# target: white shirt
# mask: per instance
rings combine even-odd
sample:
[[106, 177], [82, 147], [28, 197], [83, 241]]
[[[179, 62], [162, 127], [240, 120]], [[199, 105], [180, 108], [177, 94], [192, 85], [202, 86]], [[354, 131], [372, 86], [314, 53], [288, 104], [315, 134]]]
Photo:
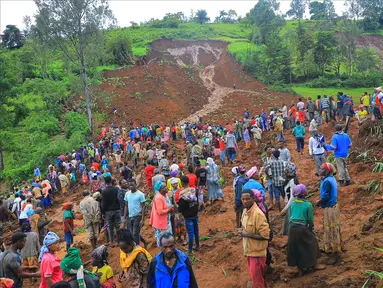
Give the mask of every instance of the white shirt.
[[287, 118], [288, 116], [288, 112], [286, 104], [284, 107], [283, 105], [282, 112], [282, 116], [283, 118]]
[[315, 130], [317, 130], [317, 123], [315, 119], [312, 119], [310, 123], [309, 130], [309, 132], [311, 132]]
[[20, 211], [21, 209], [21, 199], [22, 198], [18, 197], [16, 199], [15, 197], [12, 208], [12, 212]]
[[298, 112], [300, 110], [304, 110], [304, 106], [305, 106], [304, 102], [298, 102], [297, 105]]
[[309, 154], [312, 155], [317, 155], [324, 154], [325, 150], [324, 147], [322, 147], [317, 139], [312, 136], [309, 140]]
[[27, 213], [28, 212], [31, 210], [33, 210], [33, 208], [32, 204], [27, 204], [24, 209], [24, 210], [21, 211], [19, 217], [19, 219], [26, 219], [28, 218]]

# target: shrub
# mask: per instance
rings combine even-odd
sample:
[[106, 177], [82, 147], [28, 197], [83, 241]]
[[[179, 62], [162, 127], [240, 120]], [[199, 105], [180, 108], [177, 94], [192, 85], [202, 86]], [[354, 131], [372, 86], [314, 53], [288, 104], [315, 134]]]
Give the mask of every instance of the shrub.
[[50, 136], [56, 135], [59, 131], [59, 120], [47, 111], [46, 110], [38, 113], [36, 112], [32, 112], [27, 118], [20, 122], [21, 125], [25, 127], [24, 131], [34, 134], [38, 134], [42, 132], [46, 133]]
[[85, 115], [80, 113], [71, 111], [66, 114], [64, 118], [66, 134], [67, 138], [70, 138], [74, 133], [78, 132], [82, 135], [87, 135], [88, 131], [88, 124], [87, 119]]
[[132, 46], [130, 38], [124, 31], [116, 31], [115, 33], [111, 33], [109, 38], [106, 43], [107, 51], [109, 55], [110, 60], [112, 63], [110, 64], [116, 64], [121, 66], [128, 65], [134, 63], [133, 55], [132, 50]]

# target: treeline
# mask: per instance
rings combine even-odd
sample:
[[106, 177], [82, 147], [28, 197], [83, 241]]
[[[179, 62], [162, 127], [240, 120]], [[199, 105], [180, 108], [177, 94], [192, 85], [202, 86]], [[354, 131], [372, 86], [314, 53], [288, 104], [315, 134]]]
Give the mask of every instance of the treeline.
[[[370, 0], [368, 7], [356, 16], [354, 9], [349, 8], [342, 17], [336, 16], [332, 0], [326, 0], [322, 3], [318, 2], [311, 2], [309, 6], [310, 18], [317, 20], [315, 21], [302, 20], [307, 6], [307, 1], [295, 0], [291, 1], [291, 9], [286, 14], [299, 20], [286, 22], [283, 15], [278, 13], [279, 3], [272, 0], [260, 0], [242, 22], [252, 27], [252, 32], [248, 40], [256, 45], [255, 49], [249, 49], [246, 53], [245, 57], [241, 57], [246, 70], [253, 74], [259, 80], [268, 84], [278, 84], [282, 85], [288, 83], [311, 81], [312, 87], [327, 87], [332, 86], [343, 87], [362, 87], [378, 85], [382, 79], [380, 63], [373, 49], [364, 48], [358, 49], [358, 38], [368, 30], [365, 24], [374, 22], [376, 27], [383, 25], [382, 1], [376, 1], [375, 13], [370, 13], [370, 4], [375, 0]], [[345, 3], [354, 2], [363, 7], [368, 3], [363, 0], [352, 0]]]
[[[181, 23], [194, 22], [201, 24], [207, 23], [211, 21], [211, 19], [208, 15], [207, 10], [201, 9], [194, 12], [192, 9], [190, 17], [186, 16], [183, 12], [172, 13], [168, 13], [161, 19], [155, 19], [153, 18], [148, 21], [139, 23], [134, 22], [130, 22], [131, 28], [136, 29], [140, 26], [149, 26], [155, 28], [179, 28]], [[214, 23], [232, 23], [230, 24], [239, 23], [242, 21], [242, 17], [238, 17], [237, 12], [232, 9], [227, 10], [229, 11], [221, 10], [219, 11], [219, 15], [214, 19]]]

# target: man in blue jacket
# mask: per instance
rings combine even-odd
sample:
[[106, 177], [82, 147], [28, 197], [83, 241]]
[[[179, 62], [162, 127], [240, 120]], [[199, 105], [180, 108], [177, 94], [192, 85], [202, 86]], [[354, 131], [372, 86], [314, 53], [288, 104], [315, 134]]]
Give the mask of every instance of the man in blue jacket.
[[334, 126], [336, 131], [332, 138], [331, 145], [325, 144], [326, 150], [334, 150], [335, 161], [338, 173], [339, 183], [340, 186], [346, 186], [351, 185], [351, 178], [350, 178], [347, 166], [347, 158], [349, 149], [352, 145], [351, 139], [347, 134], [342, 131], [342, 126], [338, 124]]
[[147, 282], [148, 288], [198, 288], [198, 285], [192, 269], [192, 266], [187, 254], [175, 248], [175, 240], [173, 234], [166, 232], [160, 237], [161, 251], [151, 262], [147, 276]]

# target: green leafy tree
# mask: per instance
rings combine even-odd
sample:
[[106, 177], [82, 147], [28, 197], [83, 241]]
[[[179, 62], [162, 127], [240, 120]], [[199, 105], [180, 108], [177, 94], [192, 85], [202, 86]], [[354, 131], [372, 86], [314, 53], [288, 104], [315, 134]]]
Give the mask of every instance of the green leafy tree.
[[229, 22], [231, 22], [232, 23], [236, 21], [237, 16], [237, 12], [235, 10], [231, 9], [230, 8], [228, 12], [228, 16]]
[[299, 20], [303, 19], [305, 11], [306, 11], [307, 3], [309, 1], [305, 0], [292, 0], [290, 4], [291, 9], [287, 12], [287, 15], [294, 18], [295, 19], [299, 19]]
[[275, 13], [279, 8], [279, 3], [273, 0], [260, 0], [251, 10], [247, 16], [249, 20], [249, 23], [257, 26], [259, 30], [259, 35], [260, 43], [264, 44], [268, 42], [269, 35], [275, 30], [277, 30], [284, 25], [284, 21], [280, 16]]
[[93, 133], [92, 115], [91, 106], [91, 93], [89, 89], [86, 56], [86, 49], [90, 42], [94, 41], [94, 37], [102, 29], [108, 27], [108, 24], [113, 24], [115, 20], [106, 0], [34, 0], [38, 10], [36, 17], [36, 26], [40, 33], [55, 47], [61, 49], [72, 63], [78, 66], [81, 72], [81, 77], [84, 86], [87, 106], [89, 131]]
[[337, 47], [337, 43], [336, 41], [333, 33], [329, 31], [321, 31], [316, 34], [316, 40], [314, 48], [314, 61], [320, 70], [322, 75], [324, 75], [325, 70], [327, 66], [329, 66], [332, 62], [335, 48]]
[[373, 70], [377, 68], [377, 63], [379, 63], [378, 58], [374, 50], [366, 47], [365, 47], [361, 49], [357, 49], [356, 62], [357, 62], [356, 66], [359, 72], [368, 74], [368, 71]]
[[326, 15], [326, 10], [325, 6], [323, 2], [314, 1], [309, 4], [309, 9], [311, 17], [309, 18], [312, 20], [323, 20], [327, 18]]
[[323, 4], [324, 4], [325, 11], [326, 15], [326, 19], [329, 20], [334, 20], [337, 16], [336, 11], [335, 13], [335, 8], [332, 0], [324, 0]]
[[210, 19], [207, 15], [207, 11], [203, 9], [197, 11], [194, 18], [196, 22], [200, 23], [201, 25], [205, 23], [210, 21]]
[[297, 32], [297, 45], [298, 59], [302, 60], [307, 52], [308, 51], [313, 48], [314, 44], [313, 34], [303, 25], [300, 23], [298, 23]]
[[360, 0], [346, 0], [344, 4], [346, 8], [346, 10], [344, 13], [345, 16], [350, 19], [355, 20], [359, 19], [362, 15], [363, 10], [361, 4]]
[[345, 20], [338, 23], [338, 31], [341, 32], [337, 34], [337, 38], [338, 44], [345, 60], [347, 75], [349, 76], [353, 73], [356, 56], [356, 51], [357, 41], [361, 33], [361, 32], [358, 26], [355, 22], [349, 20]]
[[22, 47], [25, 39], [24, 36], [16, 26], [17, 25], [7, 25], [5, 30], [3, 31], [2, 40], [2, 45], [4, 48], [11, 49], [18, 49]]

